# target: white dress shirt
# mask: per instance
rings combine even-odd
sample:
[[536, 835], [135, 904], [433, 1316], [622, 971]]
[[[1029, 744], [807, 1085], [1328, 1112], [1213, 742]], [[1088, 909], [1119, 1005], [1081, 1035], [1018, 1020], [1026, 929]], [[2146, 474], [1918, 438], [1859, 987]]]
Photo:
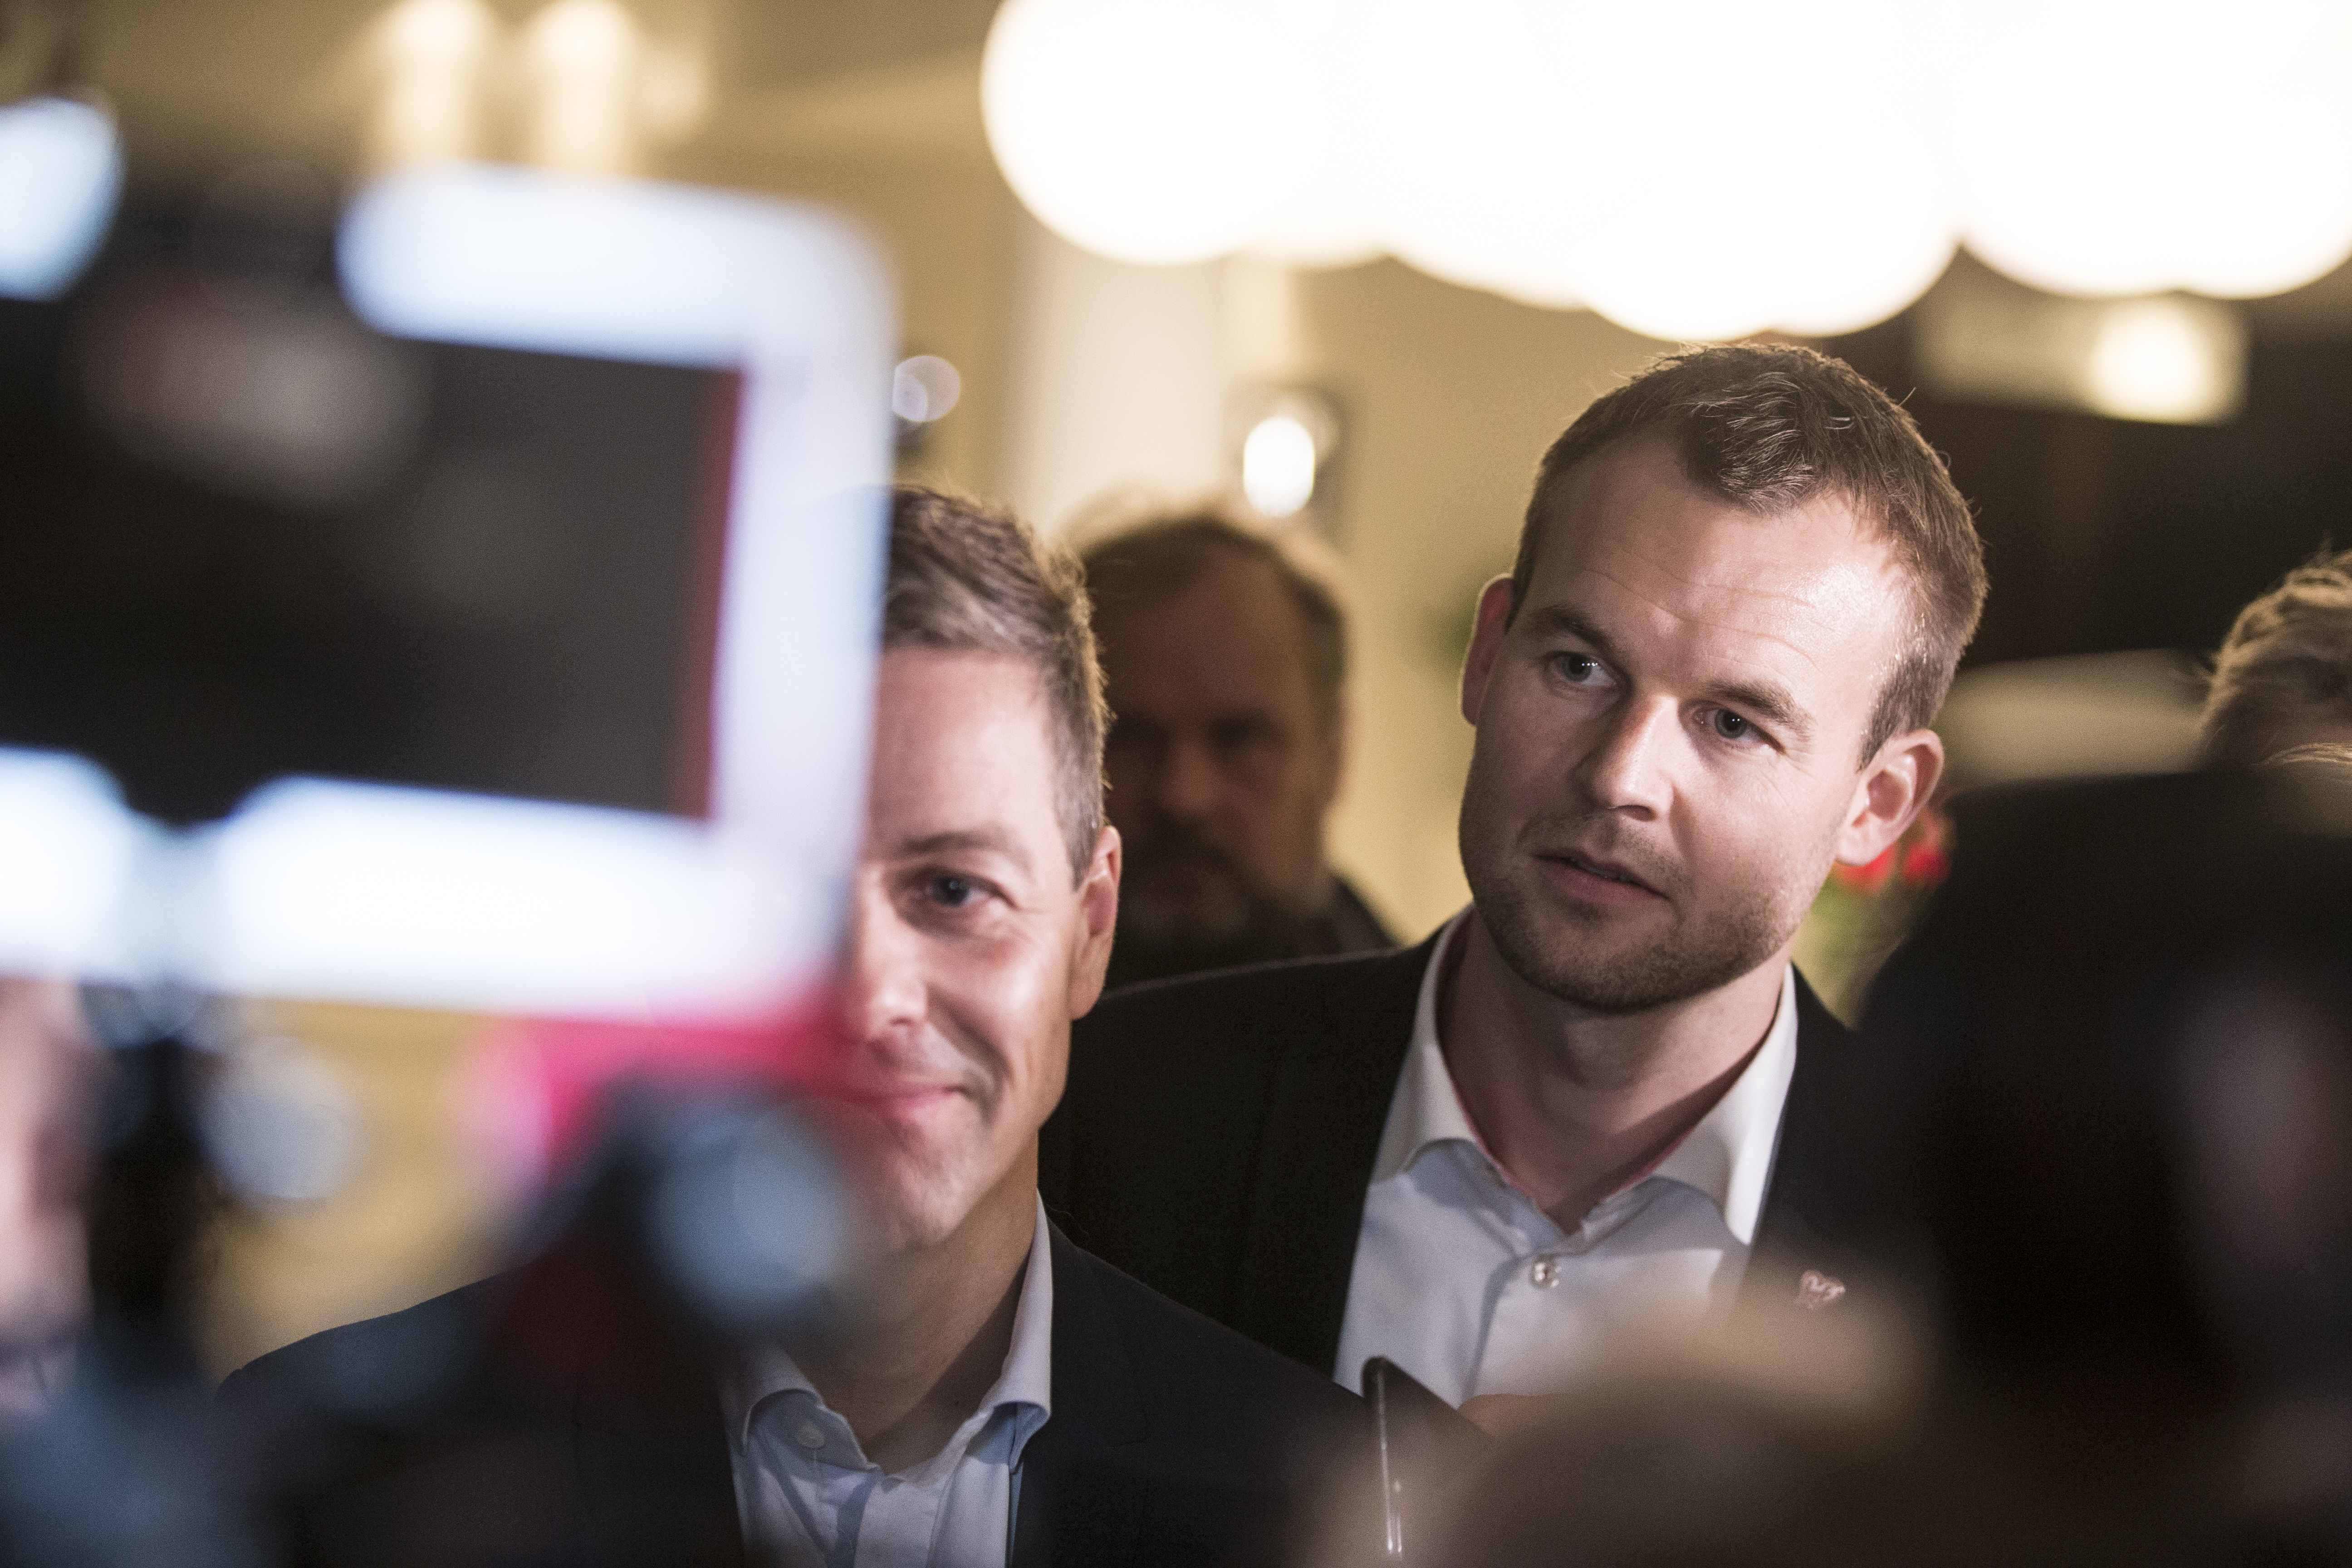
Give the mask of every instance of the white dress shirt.
[[1573, 1231], [1564, 1232], [1506, 1173], [1476, 1136], [1440, 1049], [1437, 995], [1468, 923], [1466, 910], [1444, 928], [1422, 982], [1412, 1035], [1367, 1194], [1335, 1369], [1345, 1385], [1360, 1389], [1363, 1362], [1381, 1354], [1454, 1405], [1482, 1393], [1536, 1394], [1555, 1388], [1601, 1335], [1631, 1318], [1654, 1322], [1662, 1312], [1705, 1318], [1726, 1310], [1744, 1272], [1774, 1157], [1780, 1121], [1797, 1053], [1793, 970], [1784, 972], [1777, 1014], [1759, 1049], [1722, 1099], [1651, 1172], [1599, 1203]]
[[753, 1562], [810, 1568], [1002, 1568], [1008, 1560], [1018, 1503], [1020, 1456], [1027, 1441], [1050, 1417], [1053, 1287], [1046, 1221], [1041, 1201], [1007, 1356], [998, 1381], [938, 1454], [904, 1472], [889, 1476], [866, 1458], [848, 1424], [829, 1407], [780, 1347], [761, 1345], [733, 1362], [721, 1382], [722, 1405], [731, 1443], [739, 1514]]

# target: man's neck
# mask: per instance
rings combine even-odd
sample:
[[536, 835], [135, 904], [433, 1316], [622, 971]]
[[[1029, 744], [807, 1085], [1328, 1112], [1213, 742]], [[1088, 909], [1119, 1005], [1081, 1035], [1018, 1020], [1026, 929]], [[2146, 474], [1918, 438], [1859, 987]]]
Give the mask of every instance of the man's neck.
[[1595, 1205], [1639, 1178], [1672, 1151], [1738, 1079], [1772, 1025], [1780, 997], [1786, 952], [1715, 991], [1643, 1013], [1595, 1014], [1536, 989], [1510, 969], [1475, 911], [1461, 932], [1459, 957], [1439, 994], [1439, 1035], [1447, 1066], [1466, 1113], [1491, 1153], [1562, 1230], [1574, 1231]]
[[889, 1255], [864, 1275], [841, 1331], [785, 1347], [828, 1406], [846, 1420], [867, 1458], [892, 1475], [936, 1456], [998, 1381], [1009, 1352], [1035, 1226], [1035, 1160], [1034, 1147], [1027, 1157], [981, 1201], [955, 1231], [937, 1244]]

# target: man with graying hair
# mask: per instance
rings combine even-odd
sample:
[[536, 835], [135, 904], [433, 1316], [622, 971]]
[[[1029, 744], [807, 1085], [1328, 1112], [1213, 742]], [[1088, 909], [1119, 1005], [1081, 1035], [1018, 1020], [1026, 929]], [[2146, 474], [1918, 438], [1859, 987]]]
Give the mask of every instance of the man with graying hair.
[[1626, 1320], [1712, 1321], [1738, 1298], [1778, 1312], [1831, 1313], [1868, 1294], [1865, 1247], [1841, 1209], [1843, 1114], [1867, 1067], [1858, 1042], [1814, 997], [1790, 963], [1797, 931], [1833, 863], [1865, 864], [1896, 840], [1936, 789], [1944, 747], [1930, 728], [1985, 595], [1980, 546], [1965, 500], [1904, 410], [1850, 367], [1805, 348], [1730, 345], [1671, 355], [1593, 403], [1542, 458], [1512, 572], [1485, 587], [1461, 682], [1461, 711], [1475, 731], [1458, 834], [1472, 903], [1428, 941], [1405, 953], [1272, 965], [1146, 988], [1111, 998], [1078, 1028], [1067, 1095], [1045, 1143], [1044, 1191], [1084, 1243], [1171, 1294], [1350, 1386], [1380, 1355], [1448, 1399], [1544, 1392]]
[[1119, 829], [1128, 859], [1109, 985], [1265, 961], [1389, 949], [1394, 941], [1357, 891], [1327, 864], [1325, 824], [1341, 784], [1347, 734], [1347, 626], [1334, 573], [1307, 541], [1274, 531], [1214, 507], [1137, 519], [1081, 546], [1113, 718], [1106, 758], [1109, 820]]

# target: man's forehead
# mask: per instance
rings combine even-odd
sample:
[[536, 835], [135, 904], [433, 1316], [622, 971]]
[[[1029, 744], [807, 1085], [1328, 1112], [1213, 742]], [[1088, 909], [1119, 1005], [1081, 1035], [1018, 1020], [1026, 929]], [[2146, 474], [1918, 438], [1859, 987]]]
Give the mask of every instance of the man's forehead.
[[903, 842], [990, 827], [1019, 833], [1055, 817], [1054, 714], [1034, 663], [1013, 655], [903, 647], [886, 650], [882, 659], [876, 710], [876, 764], [869, 792], [878, 848], [887, 852]]
[[1759, 636], [1839, 644], [1891, 632], [1907, 606], [1910, 585], [1892, 542], [1841, 489], [1825, 489], [1778, 512], [1752, 511], [1691, 481], [1672, 447], [1660, 439], [1607, 450], [1573, 470], [1556, 491], [1538, 549], [1529, 598], [1608, 605], [1620, 613], [1664, 618], [1731, 640]]

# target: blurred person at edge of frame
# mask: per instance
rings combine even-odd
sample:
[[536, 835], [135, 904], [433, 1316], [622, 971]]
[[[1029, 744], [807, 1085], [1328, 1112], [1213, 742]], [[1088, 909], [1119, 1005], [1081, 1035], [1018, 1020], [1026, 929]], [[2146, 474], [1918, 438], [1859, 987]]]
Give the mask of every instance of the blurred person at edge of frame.
[[[1077, 567], [1009, 514], [926, 489], [894, 490], [866, 843], [852, 884], [830, 1038], [801, 1074], [799, 1110], [824, 1131], [850, 1198], [856, 1255], [817, 1314], [700, 1346], [658, 1325], [583, 1373], [576, 1369], [609, 1309], [583, 1300], [558, 1261], [528, 1265], [509, 1296], [541, 1295], [435, 1418], [388, 1435], [381, 1424], [329, 1423], [338, 1483], [309, 1499], [301, 1541], [315, 1557], [351, 1562], [733, 1562], [954, 1568], [1118, 1561], [1161, 1565], [1272, 1564], [1287, 1560], [1332, 1468], [1349, 1469], [1369, 1434], [1359, 1401], [1275, 1355], [1171, 1304], [1075, 1247], [1045, 1216], [1035, 1185], [1036, 1133], [1062, 1090], [1070, 1022], [1097, 997], [1117, 912], [1120, 841], [1101, 820], [1100, 681]], [[465, 1292], [265, 1355], [225, 1385], [223, 1400], [253, 1422], [282, 1421], [308, 1389], [397, 1357], [446, 1320]]]
[[1445, 1400], [1543, 1391], [1625, 1315], [1707, 1323], [1741, 1297], [1832, 1320], [1857, 1283], [1836, 1192], [1843, 1131], [1835, 1113], [1862, 1053], [1791, 965], [1794, 939], [1832, 863], [1866, 864], [1897, 840], [1936, 789], [1944, 752], [1929, 724], [1976, 624], [1986, 583], [1969, 506], [1904, 410], [1846, 364], [1796, 347], [1731, 345], [1670, 354], [1593, 403], [1543, 456], [1513, 570], [1482, 593], [1460, 694], [1475, 735], [1459, 833], [1473, 903], [1415, 950], [1200, 976], [1110, 998], [1078, 1027], [1067, 1097], [1045, 1136], [1045, 1190], [1094, 1248], [1156, 1287], [1352, 1387], [1368, 1358], [1383, 1355]]
[[1107, 808], [1127, 856], [1109, 986], [1265, 961], [1391, 949], [1395, 941], [1355, 889], [1327, 865], [1325, 823], [1341, 784], [1347, 734], [1348, 626], [1335, 571], [1307, 541], [1274, 532], [1216, 507], [1126, 521], [1080, 544], [1113, 719], [1106, 752]]
[[84, 1026], [76, 987], [63, 980], [0, 977], [0, 1433], [20, 1428], [56, 1404], [74, 1369], [77, 1343], [91, 1312], [86, 1191], [92, 1174], [104, 1079], [103, 1058]]
[[1953, 868], [1920, 927], [1876, 980], [1862, 1025], [1874, 1074], [1853, 1131], [1878, 1181], [1866, 1224], [1936, 1329], [1949, 1409], [1969, 1413], [1978, 1450], [2103, 1549], [2080, 1562], [2317, 1563], [2352, 1561], [2352, 767], [2315, 747], [2252, 769], [1988, 787], [1955, 798]]
[[2352, 549], [2317, 556], [2289, 573], [2275, 587], [2244, 605], [2214, 658], [2210, 688], [2200, 721], [2202, 755], [2208, 765], [2246, 765], [2296, 746], [2318, 743], [2352, 744]]

